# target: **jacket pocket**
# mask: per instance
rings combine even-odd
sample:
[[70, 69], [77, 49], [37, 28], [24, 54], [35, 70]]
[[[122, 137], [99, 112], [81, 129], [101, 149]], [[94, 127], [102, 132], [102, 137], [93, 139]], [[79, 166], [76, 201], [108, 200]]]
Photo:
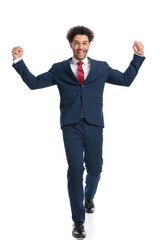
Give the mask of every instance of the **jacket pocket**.
[[60, 106], [61, 107], [65, 106], [66, 105], [71, 104], [73, 102], [73, 98], [72, 97], [69, 97], [61, 99]]
[[102, 97], [95, 96], [95, 98], [94, 96], [92, 100], [94, 100], [92, 101], [99, 104], [103, 104], [103, 102]]

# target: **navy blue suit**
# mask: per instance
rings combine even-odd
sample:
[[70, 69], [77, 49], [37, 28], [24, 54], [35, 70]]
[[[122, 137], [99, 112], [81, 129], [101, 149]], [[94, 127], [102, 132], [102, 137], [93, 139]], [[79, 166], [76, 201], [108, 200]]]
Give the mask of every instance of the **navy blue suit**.
[[[84, 208], [83, 203], [84, 193], [88, 200], [93, 198], [97, 188], [103, 163], [102, 154], [103, 130], [104, 125], [103, 112], [103, 92], [105, 83], [109, 83], [124, 86], [130, 86], [137, 74], [139, 69], [145, 58], [134, 54], [133, 58], [129, 66], [124, 73], [117, 70], [112, 69], [106, 62], [93, 60], [94, 59], [89, 58], [91, 65], [91, 69], [83, 84], [80, 83], [73, 73], [70, 66], [71, 58], [62, 62], [54, 64], [48, 72], [41, 74], [36, 77], [28, 70], [23, 60], [13, 65], [16, 70], [30, 89], [38, 89], [54, 85], [57, 85], [60, 95], [60, 110], [61, 114], [60, 121], [63, 132], [63, 136], [67, 159], [69, 167], [68, 170], [68, 188], [72, 212], [72, 217], [73, 221], [77, 221], [84, 222]], [[84, 168], [83, 164], [85, 161], [87, 172], [85, 192], [83, 190], [83, 174]], [[81, 118], [83, 110], [84, 114], [84, 118]]]

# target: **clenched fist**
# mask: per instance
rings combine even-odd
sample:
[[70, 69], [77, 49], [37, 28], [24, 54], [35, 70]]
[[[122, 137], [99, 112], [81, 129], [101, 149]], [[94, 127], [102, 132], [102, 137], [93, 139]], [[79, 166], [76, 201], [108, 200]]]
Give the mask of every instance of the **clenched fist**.
[[134, 52], [139, 55], [142, 56], [144, 55], [144, 47], [142, 43], [137, 41], [135, 41], [133, 47]]
[[23, 50], [20, 46], [16, 46], [18, 47], [14, 47], [12, 51], [13, 58], [16, 59], [20, 57], [22, 57], [24, 51]]

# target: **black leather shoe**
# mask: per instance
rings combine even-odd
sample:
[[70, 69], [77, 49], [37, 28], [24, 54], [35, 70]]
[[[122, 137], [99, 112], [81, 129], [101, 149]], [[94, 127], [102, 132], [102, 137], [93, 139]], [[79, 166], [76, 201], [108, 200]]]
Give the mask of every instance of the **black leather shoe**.
[[86, 233], [84, 228], [84, 224], [80, 222], [75, 222], [73, 226], [72, 236], [78, 239], [78, 238], [82, 239], [86, 237]]
[[85, 197], [85, 209], [86, 213], [93, 213], [95, 210], [95, 208], [93, 200], [87, 200]]

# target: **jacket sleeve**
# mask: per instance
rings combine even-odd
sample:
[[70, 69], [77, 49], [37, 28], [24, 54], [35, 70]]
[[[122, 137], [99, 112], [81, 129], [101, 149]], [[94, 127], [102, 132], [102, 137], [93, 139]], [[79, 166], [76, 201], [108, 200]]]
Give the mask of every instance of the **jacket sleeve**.
[[29, 70], [25, 64], [23, 60], [22, 60], [17, 63], [12, 65], [19, 74], [20, 75], [22, 79], [31, 90], [43, 88], [51, 86], [56, 84], [55, 82], [54, 65], [52, 67], [48, 72], [38, 75], [37, 77], [32, 74]]
[[107, 64], [108, 76], [106, 82], [112, 84], [123, 86], [130, 86], [137, 74], [142, 64], [145, 59], [145, 57], [137, 56], [139, 55], [134, 54], [132, 61], [131, 61], [129, 66], [124, 73], [120, 72], [120, 71], [113, 69]]

